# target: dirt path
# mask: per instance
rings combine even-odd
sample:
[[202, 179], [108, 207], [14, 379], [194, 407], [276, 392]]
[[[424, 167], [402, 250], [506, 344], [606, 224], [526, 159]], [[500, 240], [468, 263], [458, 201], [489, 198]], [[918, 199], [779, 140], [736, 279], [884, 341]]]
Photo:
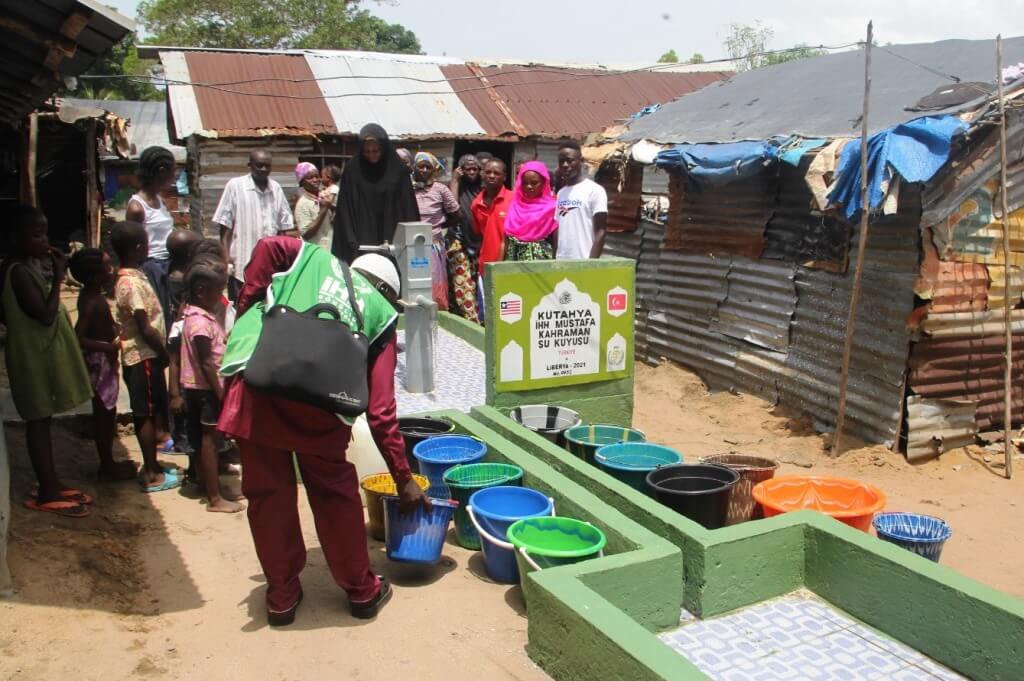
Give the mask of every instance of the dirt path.
[[1024, 598], [1024, 545], [1014, 540], [1024, 522], [1024, 456], [1015, 458], [1017, 475], [1007, 482], [997, 464], [1003, 457], [973, 446], [947, 453], [939, 459], [918, 465], [908, 465], [903, 455], [881, 447], [860, 447], [833, 461], [825, 454], [825, 437], [815, 434], [808, 424], [777, 414], [768, 403], [754, 397], [723, 392], [710, 394], [697, 376], [669, 363], [656, 369], [643, 365], [637, 365], [635, 426], [645, 431], [651, 441], [677, 447], [690, 462], [701, 456], [733, 452], [799, 462], [804, 465], [782, 464], [779, 474], [835, 474], [875, 484], [888, 495], [890, 510], [908, 510], [939, 516], [950, 522], [954, 532], [942, 555], [942, 563], [990, 586]]
[[[310, 559], [302, 578], [306, 597], [294, 626], [277, 632], [265, 626], [262, 579], [245, 517], [206, 513], [200, 502], [173, 491], [145, 496], [134, 483], [95, 485], [89, 481], [95, 464], [92, 445], [62, 425], [56, 429], [55, 447], [63, 475], [96, 496], [96, 513], [87, 520], [70, 520], [13, 508], [10, 563], [19, 593], [0, 604], [0, 679], [108, 681], [123, 679], [301, 679], [336, 678], [368, 681], [399, 679], [450, 681], [482, 679], [540, 681], [548, 679], [525, 655], [526, 621], [519, 589], [485, 582], [479, 557], [453, 545], [446, 546], [444, 563], [434, 570], [389, 564], [379, 543], [371, 542], [373, 565], [395, 583], [395, 597], [374, 622], [363, 623], [349, 617], [344, 595], [331, 581], [303, 499], [300, 505]], [[31, 482], [20, 426], [8, 426], [7, 433], [14, 468], [13, 503], [20, 504]], [[184, 465], [184, 457], [164, 457]], [[124, 438], [131, 451], [134, 437]]]

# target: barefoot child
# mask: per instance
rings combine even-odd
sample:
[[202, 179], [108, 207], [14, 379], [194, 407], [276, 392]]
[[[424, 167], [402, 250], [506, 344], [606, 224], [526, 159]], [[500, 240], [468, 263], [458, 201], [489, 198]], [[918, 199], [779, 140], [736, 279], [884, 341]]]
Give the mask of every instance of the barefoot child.
[[116, 410], [120, 381], [118, 367], [119, 344], [117, 328], [103, 289], [114, 280], [114, 271], [110, 258], [105, 252], [95, 248], [83, 248], [70, 257], [69, 268], [73, 277], [83, 285], [77, 302], [78, 318], [75, 329], [84, 357], [93, 391], [93, 432], [100, 461], [98, 477], [101, 481], [117, 481], [134, 479], [137, 467], [129, 460], [115, 462], [113, 455], [113, 443], [116, 433]]
[[227, 284], [227, 272], [225, 264], [217, 258], [202, 256], [193, 259], [186, 275], [188, 300], [182, 315], [184, 322], [181, 337], [181, 379], [185, 394], [190, 441], [195, 442], [200, 452], [201, 480], [208, 500], [207, 511], [233, 513], [245, 509], [244, 505], [225, 498], [220, 488], [216, 427], [223, 397], [223, 387], [218, 373], [226, 341], [226, 334], [216, 314], [222, 292]]
[[141, 224], [126, 221], [114, 225], [111, 234], [111, 244], [121, 263], [115, 290], [116, 320], [120, 326], [124, 381], [128, 388], [136, 434], [143, 457], [143, 467], [140, 480], [146, 493], [177, 488], [181, 482], [180, 473], [175, 466], [162, 467], [157, 458], [157, 434], [167, 432], [168, 395], [164, 373], [168, 358], [164, 344], [165, 334], [163, 310], [145, 274], [139, 269], [148, 252], [147, 233]]
[[[5, 348], [6, 362], [14, 404], [25, 424], [28, 453], [39, 485], [37, 494], [24, 502], [27, 508], [75, 518], [88, 516], [91, 499], [85, 494], [62, 483], [57, 475], [53, 458], [51, 431], [52, 416], [76, 407], [92, 398], [88, 374], [66, 310], [60, 302], [60, 287], [65, 276], [66, 262], [63, 254], [48, 245], [46, 216], [37, 208], [17, 205], [11, 213], [8, 225], [9, 257], [2, 271], [0, 301], [7, 329]], [[53, 274], [44, 278], [39, 265], [40, 260], [51, 260]]]
[[[181, 323], [180, 314], [186, 295], [184, 276], [189, 262], [191, 248], [203, 238], [196, 232], [184, 229], [174, 229], [168, 237], [166, 244], [170, 259], [166, 283], [168, 300], [171, 307], [169, 318], [173, 321], [167, 338], [167, 346], [169, 358], [169, 378], [168, 383], [170, 403], [171, 433], [175, 450], [189, 455], [190, 461], [197, 443], [189, 442], [185, 420], [185, 406], [180, 387], [180, 333]], [[190, 477], [193, 473], [191, 466], [185, 477]]]

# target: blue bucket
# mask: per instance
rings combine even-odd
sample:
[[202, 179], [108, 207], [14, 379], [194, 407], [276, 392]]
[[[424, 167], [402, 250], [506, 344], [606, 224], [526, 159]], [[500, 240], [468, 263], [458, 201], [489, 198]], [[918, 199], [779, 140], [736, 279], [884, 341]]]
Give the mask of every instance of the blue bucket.
[[646, 475], [661, 466], [683, 463], [683, 456], [674, 449], [660, 445], [642, 442], [628, 442], [601, 446], [595, 454], [594, 459], [598, 467], [637, 490], [649, 494], [646, 482]]
[[426, 511], [419, 505], [414, 512], [404, 515], [399, 512], [399, 497], [387, 496], [382, 498], [385, 511], [386, 552], [388, 559], [399, 562], [423, 564], [435, 564], [440, 560], [442, 550], [457, 503], [444, 500], [433, 500], [431, 512]]
[[450, 436], [436, 436], [419, 443], [414, 448], [413, 453], [419, 464], [420, 473], [428, 478], [430, 485], [426, 493], [432, 498], [446, 500], [451, 498], [450, 490], [444, 480], [444, 473], [456, 465], [476, 463], [482, 459], [488, 450], [486, 444], [472, 437], [456, 435]]
[[889, 512], [876, 515], [872, 523], [880, 539], [895, 544], [937, 563], [944, 545], [953, 533], [950, 527], [943, 519], [926, 515], [904, 512]]
[[540, 492], [526, 487], [501, 486], [482, 489], [471, 495], [467, 512], [481, 539], [481, 548], [484, 558], [487, 575], [496, 582], [514, 584], [520, 582], [514, 548], [506, 539], [508, 527], [524, 518], [554, 515], [554, 501]]

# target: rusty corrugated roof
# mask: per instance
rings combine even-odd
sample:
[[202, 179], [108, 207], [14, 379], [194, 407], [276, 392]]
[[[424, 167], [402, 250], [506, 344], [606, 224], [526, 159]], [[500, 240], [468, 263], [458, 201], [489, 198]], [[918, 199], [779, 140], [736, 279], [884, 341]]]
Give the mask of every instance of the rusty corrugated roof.
[[306, 135], [335, 132], [334, 121], [305, 57], [300, 55], [189, 51], [184, 54], [191, 83], [232, 83], [224, 86], [191, 88], [198, 106], [202, 129], [224, 137], [251, 137], [272, 134]]
[[147, 46], [145, 54], [158, 53], [168, 80], [168, 96], [177, 140], [196, 135], [207, 137], [246, 137], [265, 135], [353, 134], [367, 122], [378, 122], [395, 137], [409, 139], [503, 137], [581, 138], [627, 118], [651, 104], [667, 102], [729, 75], [725, 72], [686, 72], [615, 71], [536, 64], [488, 66], [446, 57], [323, 50], [251, 51]]
[[484, 66], [468, 63], [442, 66], [442, 70], [463, 102], [489, 134], [496, 136], [511, 134], [551, 137], [582, 137], [628, 118], [647, 106], [670, 101], [729, 76], [730, 72], [664, 73], [644, 71], [624, 72], [560, 68], [537, 65], [527, 67], [516, 65]]

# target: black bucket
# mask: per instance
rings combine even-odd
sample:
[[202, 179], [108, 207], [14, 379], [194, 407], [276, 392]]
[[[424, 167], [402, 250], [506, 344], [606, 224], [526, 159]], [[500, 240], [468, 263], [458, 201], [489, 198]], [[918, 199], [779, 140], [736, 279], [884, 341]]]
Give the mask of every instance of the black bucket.
[[419, 465], [413, 454], [414, 447], [421, 442], [431, 437], [450, 434], [454, 431], [455, 425], [448, 419], [441, 417], [403, 417], [398, 419], [399, 423], [399, 430], [405, 442], [405, 452], [410, 467], [413, 473], [419, 473]]
[[646, 482], [651, 493], [659, 502], [709, 529], [715, 529], [725, 526], [727, 518], [731, 491], [740, 479], [740, 474], [724, 466], [709, 464], [677, 464], [658, 468], [647, 475]]
[[551, 405], [522, 405], [511, 410], [510, 418], [521, 425], [538, 433], [553, 443], [563, 446], [565, 431], [582, 423], [580, 415], [575, 411], [562, 407]]

